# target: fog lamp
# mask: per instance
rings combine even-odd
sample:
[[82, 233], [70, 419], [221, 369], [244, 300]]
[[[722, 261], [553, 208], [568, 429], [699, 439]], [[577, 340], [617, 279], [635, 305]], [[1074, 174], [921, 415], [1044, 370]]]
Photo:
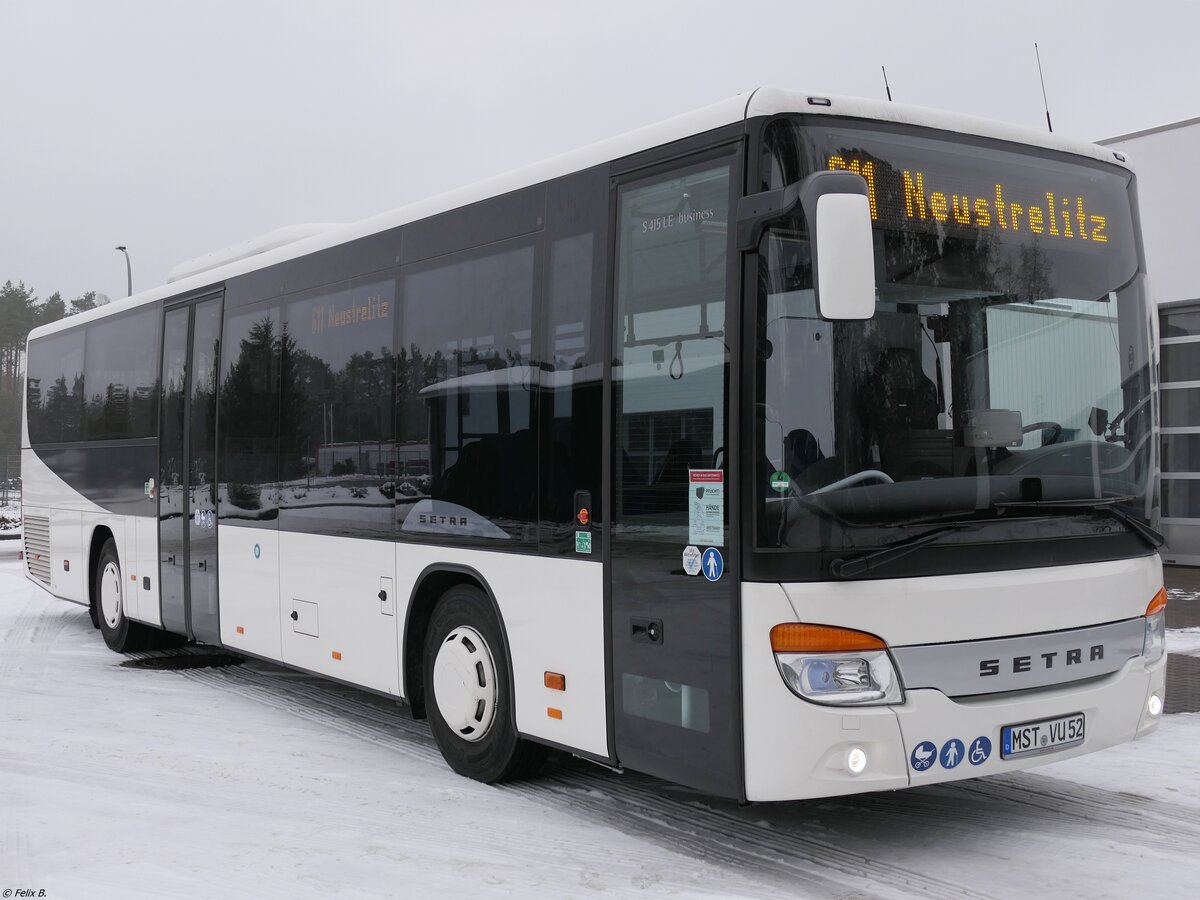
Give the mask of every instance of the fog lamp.
[[1152, 694], [1148, 701], [1147, 707], [1149, 714], [1153, 717], [1157, 717], [1161, 714], [1163, 707], [1163, 703], [1158, 694]]
[[847, 754], [846, 767], [854, 776], [860, 774], [865, 770], [868, 760], [867, 755], [864, 749], [856, 746], [851, 749]]

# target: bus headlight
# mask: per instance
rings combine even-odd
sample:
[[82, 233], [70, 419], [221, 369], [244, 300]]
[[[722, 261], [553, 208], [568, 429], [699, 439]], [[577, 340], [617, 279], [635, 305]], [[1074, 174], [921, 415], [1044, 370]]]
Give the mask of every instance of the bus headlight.
[[1147, 608], [1145, 616], [1145, 634], [1142, 655], [1148, 663], [1154, 663], [1161, 659], [1166, 650], [1165, 624], [1166, 592], [1164, 588], [1158, 592]]
[[900, 703], [903, 698], [899, 682], [886, 650], [846, 655], [810, 654], [776, 654], [777, 664], [785, 682], [794, 693], [813, 702], [835, 705], [862, 705]]
[[904, 702], [902, 687], [884, 642], [877, 636], [847, 628], [801, 623], [788, 623], [775, 626], [771, 632], [771, 641], [778, 669], [788, 687], [797, 695], [812, 702], [830, 705], [878, 705]]

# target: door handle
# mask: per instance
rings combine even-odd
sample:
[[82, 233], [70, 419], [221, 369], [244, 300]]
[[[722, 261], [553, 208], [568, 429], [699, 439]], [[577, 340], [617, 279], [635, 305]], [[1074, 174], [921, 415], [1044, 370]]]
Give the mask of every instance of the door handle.
[[663, 624], [661, 620], [632, 617], [631, 621], [631, 636], [634, 641], [656, 644], [661, 644], [663, 640]]
[[290, 614], [290, 618], [294, 621], [298, 621], [298, 612], [293, 610]]
[[378, 599], [382, 602], [386, 602], [387, 598], [387, 592], [384, 590], [380, 590], [378, 594]]
[[207, 566], [207, 560], [202, 560], [197, 563], [199, 569], [206, 570]]

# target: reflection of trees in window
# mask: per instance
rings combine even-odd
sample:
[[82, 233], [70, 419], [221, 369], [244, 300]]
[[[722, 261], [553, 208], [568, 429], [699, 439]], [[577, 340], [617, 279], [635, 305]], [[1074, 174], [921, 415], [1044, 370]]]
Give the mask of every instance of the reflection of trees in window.
[[[278, 372], [279, 368], [280, 338], [273, 313], [267, 313], [252, 323], [239, 341], [237, 354], [227, 366], [224, 380], [220, 390], [222, 463], [220, 469], [221, 480], [229, 485], [227, 497], [235, 505], [247, 508], [259, 508], [261, 486], [275, 481], [279, 415]], [[230, 325], [236, 327], [236, 319]]]
[[[338, 474], [385, 475], [390, 463], [391, 423], [391, 393], [392, 353], [387, 347], [353, 353], [342, 367], [335, 371], [325, 360], [300, 347], [286, 329], [282, 343], [282, 414], [281, 418], [283, 481], [309, 476]], [[353, 469], [345, 464], [348, 459], [354, 459]]]
[[76, 374], [72, 380], [72, 386], [68, 389], [66, 376], [59, 376], [55, 381], [47, 393], [46, 414], [46, 434], [49, 440], [71, 441], [80, 439], [81, 403], [84, 389], [82, 375]]

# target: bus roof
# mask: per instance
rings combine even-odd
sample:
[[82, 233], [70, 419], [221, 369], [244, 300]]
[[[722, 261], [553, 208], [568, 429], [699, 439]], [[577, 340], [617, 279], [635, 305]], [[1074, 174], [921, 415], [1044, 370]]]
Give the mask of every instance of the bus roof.
[[[38, 327], [29, 334], [32, 339], [168, 297], [198, 291], [231, 278], [483, 200], [748, 119], [788, 113], [839, 116], [939, 129], [951, 132], [981, 136], [1080, 155], [1110, 163], [1128, 165], [1110, 150], [1092, 143], [978, 117], [900, 103], [762, 87], [735, 97], [512, 171], [343, 226], [331, 228], [269, 250], [240, 258], [232, 252], [228, 263], [183, 277], [87, 312]], [[259, 239], [251, 239], [225, 251], [214, 251], [193, 261], [216, 257]], [[172, 269], [175, 274], [188, 263]]]

